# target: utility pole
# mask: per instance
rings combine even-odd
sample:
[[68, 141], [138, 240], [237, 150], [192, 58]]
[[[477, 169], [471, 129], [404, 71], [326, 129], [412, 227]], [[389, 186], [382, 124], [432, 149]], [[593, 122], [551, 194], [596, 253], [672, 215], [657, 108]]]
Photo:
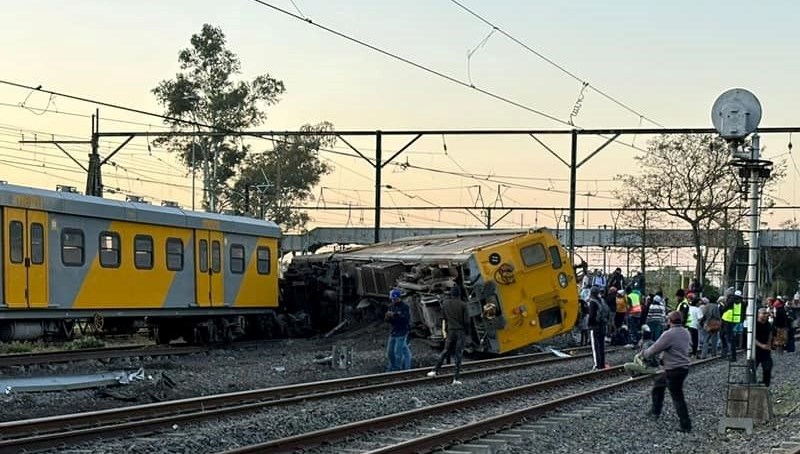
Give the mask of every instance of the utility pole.
[[[134, 135], [129, 136], [113, 151], [105, 158], [101, 158], [99, 151], [99, 109], [97, 109], [95, 114], [91, 118], [91, 139], [87, 141], [83, 140], [56, 140], [46, 141], [32, 140], [34, 141], [22, 140], [18, 142], [22, 144], [50, 144], [54, 145], [66, 155], [83, 170], [87, 173], [85, 194], [90, 196], [103, 197], [102, 170], [102, 166], [107, 163], [110, 159], [133, 139]], [[88, 166], [85, 166], [61, 146], [65, 144], [77, 144], [90, 145], [91, 149], [89, 156]]]

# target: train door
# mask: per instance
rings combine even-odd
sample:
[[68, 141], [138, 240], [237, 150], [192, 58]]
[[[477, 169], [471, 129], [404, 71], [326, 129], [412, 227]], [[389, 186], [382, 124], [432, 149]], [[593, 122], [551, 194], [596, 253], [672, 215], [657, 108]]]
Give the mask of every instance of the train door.
[[223, 254], [223, 236], [222, 232], [216, 232], [212, 231], [210, 234], [211, 256], [211, 269], [210, 282], [211, 306], [224, 306], [223, 269], [224, 265]]
[[222, 233], [196, 229], [195, 234], [196, 268], [195, 272], [196, 278], [196, 301], [199, 306], [223, 306], [223, 284], [222, 261]]
[[47, 242], [47, 216], [45, 212], [13, 208], [4, 208], [4, 215], [5, 229], [4, 234], [4, 243], [7, 249], [4, 251], [6, 304], [12, 308], [46, 308], [48, 304], [48, 277], [46, 260]]

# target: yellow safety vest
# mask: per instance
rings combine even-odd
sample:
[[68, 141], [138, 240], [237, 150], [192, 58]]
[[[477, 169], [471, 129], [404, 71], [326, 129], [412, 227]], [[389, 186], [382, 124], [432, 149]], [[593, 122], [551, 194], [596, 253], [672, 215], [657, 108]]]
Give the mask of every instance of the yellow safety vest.
[[692, 318], [691, 316], [691, 312], [689, 308], [690, 304], [689, 306], [688, 300], [684, 300], [680, 303], [679, 303], [676, 310], [682, 312], [682, 306], [686, 305], [687, 309], [687, 315], [686, 320], [684, 324], [687, 327], [689, 327], [691, 323]]
[[641, 312], [640, 300], [640, 296], [638, 293], [634, 292], [629, 295], [631, 302], [632, 307], [631, 308], [630, 313], [633, 314], [640, 314]]
[[738, 323], [741, 318], [741, 303], [734, 303], [733, 308], [725, 312], [722, 316], [723, 320], [729, 323]]

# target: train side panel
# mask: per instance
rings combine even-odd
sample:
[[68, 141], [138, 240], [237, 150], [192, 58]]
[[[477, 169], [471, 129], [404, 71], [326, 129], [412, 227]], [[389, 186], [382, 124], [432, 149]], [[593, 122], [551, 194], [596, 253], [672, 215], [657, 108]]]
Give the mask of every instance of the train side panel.
[[[168, 307], [190, 307], [193, 303], [193, 262], [191, 252], [191, 230], [121, 221], [109, 221], [92, 218], [82, 218], [65, 215], [54, 215], [52, 225], [56, 227], [51, 233], [60, 240], [50, 249], [52, 289], [60, 292], [61, 307], [71, 307], [75, 309], [154, 309]], [[168, 246], [172, 252], [167, 254]]]
[[277, 307], [278, 303], [277, 262], [277, 256], [276, 252], [277, 240], [268, 238], [234, 234], [225, 234], [225, 254], [226, 260], [225, 275], [225, 306], [248, 307]]

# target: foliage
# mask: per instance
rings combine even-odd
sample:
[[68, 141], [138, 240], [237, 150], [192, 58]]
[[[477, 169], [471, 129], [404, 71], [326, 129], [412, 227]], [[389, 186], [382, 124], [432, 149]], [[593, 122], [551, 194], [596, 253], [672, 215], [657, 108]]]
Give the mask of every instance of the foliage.
[[229, 194], [229, 199], [233, 208], [239, 213], [251, 213], [272, 220], [286, 229], [302, 228], [308, 220], [308, 214], [291, 210], [291, 206], [313, 198], [311, 191], [313, 187], [319, 183], [321, 177], [332, 169], [318, 158], [319, 147], [334, 145], [335, 141], [332, 124], [325, 122], [316, 125], [305, 125], [299, 129], [310, 134], [303, 136], [283, 136], [275, 139], [273, 148], [258, 154], [252, 154], [245, 159], [241, 170], [241, 174]]
[[63, 348], [66, 350], [77, 350], [93, 348], [98, 348], [106, 346], [103, 341], [92, 336], [85, 336], [73, 340], [69, 342], [65, 343]]
[[[189, 48], [181, 50], [178, 57], [180, 68], [174, 79], [161, 81], [152, 91], [161, 105], [165, 108], [164, 115], [214, 126], [214, 132], [241, 131], [262, 124], [268, 117], [261, 106], [276, 104], [285, 90], [283, 82], [266, 74], [260, 75], [249, 81], [237, 81], [232, 78], [241, 72], [240, 59], [226, 47], [226, 37], [220, 28], [205, 23], [200, 33], [192, 35]], [[195, 144], [191, 138], [160, 138], [157, 143], [179, 153], [184, 164], [191, 169], [194, 163], [209, 181], [208, 186], [212, 194], [222, 193], [249, 149], [234, 134], [200, 137]], [[194, 127], [179, 121], [164, 120], [175, 131], [191, 131]]]
[[[687, 223], [691, 231], [696, 261], [695, 274], [702, 283], [706, 274], [719, 258], [720, 250], [700, 247], [714, 235], [721, 235], [724, 243], [734, 245], [736, 241], [736, 231], [742, 218], [742, 192], [736, 167], [730, 165], [730, 157], [726, 144], [722, 139], [708, 135], [685, 134], [681, 135], [662, 135], [650, 141], [647, 154], [640, 154], [634, 158], [642, 172], [638, 175], [621, 175], [616, 178], [622, 182], [622, 188], [616, 195], [622, 199], [625, 208], [647, 209], [649, 223], [660, 221], [662, 215]], [[779, 166], [771, 180], [771, 184], [782, 177], [783, 172]]]
[[4, 343], [0, 342], [0, 354], [5, 354], [28, 353], [34, 351], [35, 345], [28, 342], [13, 341], [8, 343]]

